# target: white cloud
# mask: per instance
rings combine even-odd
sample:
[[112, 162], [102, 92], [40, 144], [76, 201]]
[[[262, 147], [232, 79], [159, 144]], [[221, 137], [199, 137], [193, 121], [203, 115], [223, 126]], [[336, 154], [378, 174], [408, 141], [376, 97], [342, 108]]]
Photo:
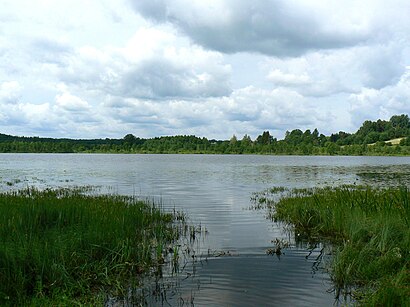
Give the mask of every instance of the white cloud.
[[12, 103], [17, 101], [20, 95], [21, 91], [21, 85], [16, 81], [5, 81], [7, 82], [0, 83], [0, 104], [5, 104]]
[[351, 95], [350, 99], [351, 105], [351, 111], [352, 117], [356, 125], [360, 125], [363, 121], [368, 119], [375, 120], [380, 118], [385, 119], [389, 119], [391, 116], [399, 114], [410, 114], [410, 70], [408, 67], [397, 83], [383, 88], [379, 90], [375, 89], [363, 88], [360, 93]]
[[56, 106], [61, 108], [69, 112], [79, 112], [88, 111], [90, 107], [88, 103], [84, 100], [67, 92], [63, 92], [62, 94], [56, 96]]
[[400, 45], [396, 42], [388, 45], [383, 45], [375, 44], [371, 46], [361, 46], [348, 48], [330, 52], [313, 52], [303, 56], [295, 58], [281, 59], [267, 59], [266, 66], [271, 68], [266, 78], [271, 81], [274, 86], [290, 87], [305, 96], [329, 96], [341, 93], [351, 94], [360, 92], [363, 87], [379, 89], [395, 83], [400, 77], [404, 71], [407, 57], [409, 53], [404, 51], [406, 45]]
[[175, 97], [184, 97], [189, 98], [228, 95], [231, 91], [229, 82], [230, 76], [230, 67], [224, 63], [221, 55], [215, 52], [207, 51], [197, 46], [192, 45], [185, 39], [177, 37], [175, 33], [162, 28], [140, 28], [124, 47], [118, 48], [97, 49], [92, 47], [84, 47], [79, 49], [68, 58], [65, 65], [58, 70], [58, 77], [64, 82], [82, 89], [92, 91], [96, 90], [125, 98], [146, 98], [155, 99]]
[[62, 137], [121, 137], [130, 132], [143, 137], [179, 134], [195, 134], [212, 138], [229, 138], [232, 134], [257, 136], [264, 130], [270, 130], [278, 137], [283, 137], [285, 130], [319, 128], [320, 132], [330, 133], [340, 130], [355, 131], [363, 120], [390, 116], [397, 113], [409, 113], [409, 85], [406, 67], [410, 65], [410, 20], [407, 15], [410, 7], [406, 0], [347, 1], [245, 0], [197, 1], [179, 0], [125, 1], [92, 0], [85, 2], [79, 0], [41, 1], [31, 6], [21, 0], [4, 0], [0, 14], [0, 133]]
[[[309, 102], [296, 92], [284, 89], [264, 90], [253, 86], [236, 90], [228, 97], [216, 97], [209, 99], [188, 100], [143, 101], [136, 99], [129, 99], [125, 105], [116, 105], [114, 117], [120, 120], [121, 124], [136, 127], [149, 124], [162, 134], [195, 134], [212, 138], [228, 138], [234, 134], [249, 134], [255, 137], [263, 131], [269, 129], [278, 137], [283, 138], [284, 131], [298, 128], [309, 129], [316, 126], [318, 122], [322, 122], [321, 126], [329, 126], [325, 117], [319, 112]], [[156, 131], [148, 136], [155, 136]]]
[[266, 77], [275, 84], [279, 85], [290, 86], [294, 86], [311, 84], [311, 82], [309, 76], [305, 73], [301, 75], [298, 75], [289, 73], [285, 73], [278, 69], [274, 69], [269, 73], [270, 74]]

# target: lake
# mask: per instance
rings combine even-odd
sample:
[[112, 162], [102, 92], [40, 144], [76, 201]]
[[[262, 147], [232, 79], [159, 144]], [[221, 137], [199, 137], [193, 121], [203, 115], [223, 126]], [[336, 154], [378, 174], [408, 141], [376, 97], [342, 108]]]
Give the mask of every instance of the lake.
[[[162, 282], [163, 292], [160, 297], [147, 297], [147, 303], [157, 305], [234, 306], [265, 305], [314, 306], [332, 306], [335, 300], [329, 276], [322, 270], [327, 258], [321, 251], [322, 246], [310, 247], [306, 244], [296, 244], [294, 237], [281, 226], [266, 219], [264, 210], [251, 210], [251, 194], [275, 186], [295, 188], [348, 184], [396, 185], [410, 183], [410, 157], [355, 157], [216, 155], [148, 155], [72, 154], [0, 154], [0, 187], [2, 191], [34, 186], [41, 188], [51, 187], [98, 186], [103, 193], [114, 193], [137, 196], [143, 199], [153, 199], [168, 209], [182, 210], [188, 215], [190, 222], [207, 230], [196, 242], [196, 260], [180, 270], [178, 276], [164, 275]], [[271, 241], [276, 239], [289, 241], [291, 245], [281, 257], [267, 255], [266, 250], [274, 245]]]

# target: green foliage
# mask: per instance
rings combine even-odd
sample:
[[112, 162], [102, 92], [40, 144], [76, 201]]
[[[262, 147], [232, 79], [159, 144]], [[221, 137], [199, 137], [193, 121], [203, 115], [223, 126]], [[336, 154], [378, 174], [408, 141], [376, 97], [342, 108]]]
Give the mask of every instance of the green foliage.
[[[161, 153], [232, 154], [265, 154], [288, 155], [410, 155], [410, 149], [410, 123], [408, 115], [403, 114], [390, 117], [390, 121], [378, 120], [374, 122], [370, 121], [365, 121], [358, 131], [352, 134], [341, 131], [332, 134], [328, 137], [322, 134], [316, 129], [303, 131], [299, 129], [287, 131], [283, 140], [278, 140], [270, 135], [270, 131], [265, 131], [253, 141], [246, 133], [240, 141], [235, 135], [229, 140], [211, 140], [190, 135], [166, 136], [147, 139], [143, 139], [128, 133], [123, 139], [106, 139], [84, 140], [58, 139], [31, 137], [17, 137], [0, 134], [0, 152], [44, 152], [67, 153], [87, 152], [108, 153]], [[400, 146], [394, 145], [390, 148], [382, 145], [384, 141], [400, 137], [404, 138]]]
[[175, 216], [163, 213], [158, 209], [129, 197], [115, 196], [85, 196], [78, 191], [66, 190], [49, 190], [42, 192], [31, 189], [18, 192], [0, 194], [0, 305], [52, 305], [54, 301], [65, 305], [88, 304], [93, 305], [106, 294], [124, 295], [127, 286], [136, 282], [136, 277], [157, 264], [158, 256], [154, 251], [159, 247], [178, 239], [179, 229], [172, 224]]
[[337, 289], [343, 289], [348, 292], [355, 288], [355, 296], [363, 305], [398, 306], [410, 306], [410, 193], [406, 187], [398, 188], [380, 189], [356, 187], [343, 187], [306, 190], [293, 190], [289, 196], [281, 199], [277, 202], [270, 202], [272, 218], [294, 225], [295, 231], [305, 237], [326, 237], [331, 239], [337, 247], [331, 266], [331, 275]]
[[258, 136], [256, 140], [256, 144], [264, 145], [268, 145], [272, 143], [273, 142], [273, 138], [270, 134], [269, 131], [265, 131], [261, 134], [263, 135]]

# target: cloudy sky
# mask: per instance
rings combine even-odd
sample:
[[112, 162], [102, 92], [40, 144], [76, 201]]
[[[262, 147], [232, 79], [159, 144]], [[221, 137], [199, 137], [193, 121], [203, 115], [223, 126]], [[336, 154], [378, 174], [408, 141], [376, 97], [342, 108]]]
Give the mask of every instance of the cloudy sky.
[[388, 119], [395, 114], [410, 114], [410, 2], [406, 0], [251, 0], [43, 0], [0, 0], [0, 133], [31, 136], [85, 138], [123, 137], [127, 132], [141, 137], [186, 134], [227, 140], [234, 134], [241, 138], [245, 133], [254, 138], [264, 130], [281, 139], [286, 130], [318, 128], [321, 133], [328, 134], [341, 130], [354, 133], [364, 120]]

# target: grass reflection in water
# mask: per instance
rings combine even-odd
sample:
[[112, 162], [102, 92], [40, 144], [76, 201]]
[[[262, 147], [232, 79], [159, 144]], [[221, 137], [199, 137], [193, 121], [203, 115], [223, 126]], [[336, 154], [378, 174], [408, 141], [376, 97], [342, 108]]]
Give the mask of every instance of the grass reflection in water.
[[255, 195], [255, 207], [260, 208], [266, 206], [271, 220], [283, 222], [292, 226], [296, 236], [299, 237], [329, 240], [334, 244], [334, 254], [329, 269], [337, 294], [349, 294], [361, 304], [368, 305], [399, 306], [410, 306], [410, 191], [405, 187], [374, 188], [361, 186], [343, 186], [334, 188], [292, 189], [274, 188], [264, 193]]

